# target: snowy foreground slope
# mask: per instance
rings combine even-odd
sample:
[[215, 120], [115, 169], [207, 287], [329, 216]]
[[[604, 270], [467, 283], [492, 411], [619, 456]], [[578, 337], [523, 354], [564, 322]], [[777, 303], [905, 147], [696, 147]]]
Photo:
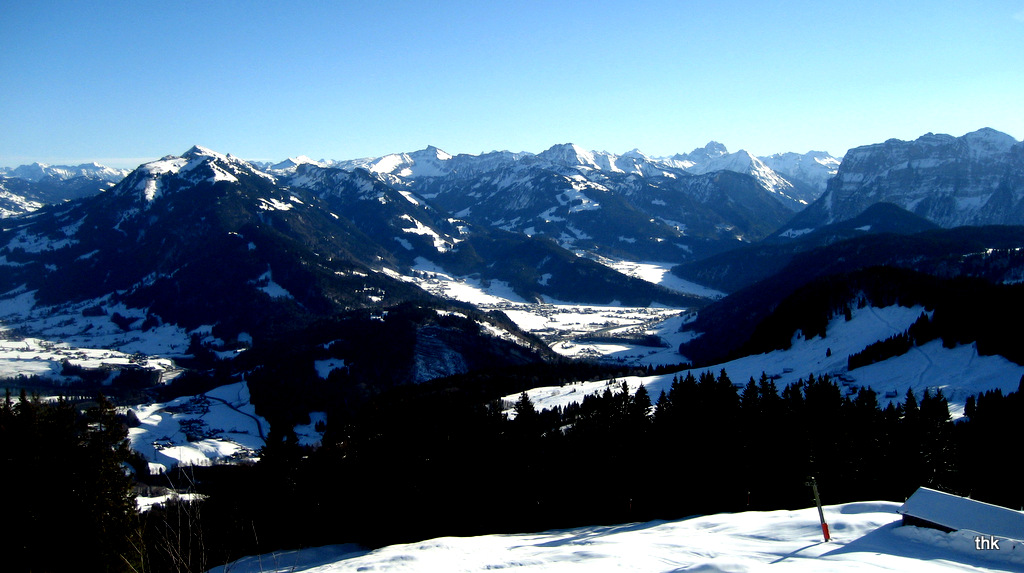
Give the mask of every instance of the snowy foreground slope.
[[610, 526], [599, 526], [525, 534], [438, 538], [416, 543], [389, 546], [369, 552], [352, 545], [331, 546], [248, 557], [212, 571], [237, 573], [283, 571], [335, 572], [350, 571], [425, 571], [470, 572], [500, 569], [528, 571], [802, 571], [904, 571], [927, 572], [975, 571], [1019, 571], [1024, 565], [1024, 545], [1021, 541], [1001, 540], [999, 550], [976, 550], [973, 532], [942, 533], [936, 530], [900, 526], [899, 503], [881, 501], [827, 506], [824, 512], [832, 533], [832, 542], [824, 543], [816, 509], [711, 515], [667, 522], [657, 521]]

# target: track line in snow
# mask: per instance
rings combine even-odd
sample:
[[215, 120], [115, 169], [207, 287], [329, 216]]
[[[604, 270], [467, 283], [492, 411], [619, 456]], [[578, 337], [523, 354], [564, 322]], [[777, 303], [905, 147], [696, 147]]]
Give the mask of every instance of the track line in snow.
[[[262, 426], [257, 416], [243, 412], [231, 403], [221, 398], [215, 396], [211, 396], [207, 393], [203, 394], [206, 398], [219, 401], [238, 413], [250, 418], [255, 422], [259, 436], [262, 440], [266, 440]], [[241, 398], [239, 395], [239, 399], [241, 402]]]

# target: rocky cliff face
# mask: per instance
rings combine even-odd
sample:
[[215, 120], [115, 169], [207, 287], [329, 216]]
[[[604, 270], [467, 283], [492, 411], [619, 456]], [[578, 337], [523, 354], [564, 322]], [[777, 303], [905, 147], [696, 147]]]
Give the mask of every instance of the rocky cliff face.
[[967, 225], [1006, 224], [1024, 224], [1024, 145], [1008, 135], [989, 128], [985, 128], [960, 137], [927, 134], [911, 142], [892, 139], [882, 143], [855, 148], [846, 155], [835, 177], [829, 181], [825, 194], [790, 223], [793, 230], [817, 228], [822, 225], [853, 218], [875, 203], [882, 202], [893, 203], [946, 228]]

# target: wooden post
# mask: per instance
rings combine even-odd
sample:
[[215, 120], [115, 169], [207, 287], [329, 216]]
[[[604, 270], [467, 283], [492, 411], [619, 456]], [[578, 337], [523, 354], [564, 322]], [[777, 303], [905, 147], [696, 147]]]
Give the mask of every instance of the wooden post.
[[817, 486], [815, 477], [811, 476], [805, 484], [811, 486], [818, 512], [825, 543], [826, 542], [830, 541], [830, 536], [829, 529], [824, 517]]

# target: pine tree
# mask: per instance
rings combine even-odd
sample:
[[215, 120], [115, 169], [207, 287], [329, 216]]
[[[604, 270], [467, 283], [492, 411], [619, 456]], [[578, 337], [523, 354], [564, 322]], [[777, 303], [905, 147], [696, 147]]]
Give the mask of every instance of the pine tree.
[[740, 400], [741, 408], [747, 418], [754, 417], [760, 412], [760, 394], [757, 385], [751, 375], [748, 381], [742, 392]]
[[84, 417], [86, 428], [86, 443], [81, 461], [84, 470], [81, 481], [83, 504], [89, 516], [90, 532], [102, 562], [107, 564], [118, 563], [122, 556], [127, 556], [132, 552], [137, 516], [135, 496], [132, 490], [132, 480], [126, 469], [131, 453], [127, 438], [127, 427], [117, 418], [113, 405], [101, 394], [95, 407], [89, 409]]
[[[5, 506], [5, 519], [18, 525], [5, 542], [5, 566], [13, 570], [69, 570], [112, 571], [129, 570], [139, 564], [136, 505], [126, 467], [129, 456], [126, 427], [118, 420], [110, 403], [100, 396], [97, 406], [83, 413], [65, 400], [45, 405], [37, 397], [29, 398], [23, 393], [17, 405], [5, 404], [0, 415], [0, 440], [5, 455], [0, 457], [0, 475], [4, 476], [4, 491], [17, 492]], [[53, 551], [53, 539], [60, 539], [60, 551]]]
[[948, 490], [954, 489], [955, 471], [953, 467], [954, 451], [953, 429], [947, 401], [940, 388], [933, 396], [927, 388], [920, 403], [920, 433], [922, 440], [921, 448], [922, 462], [927, 472], [927, 484], [932, 487]]
[[524, 417], [528, 419], [532, 417], [536, 416], [537, 412], [528, 394], [524, 391], [520, 396], [519, 399], [514, 406], [514, 412], [515, 410], [517, 419]]
[[645, 386], [641, 384], [633, 395], [629, 399], [625, 413], [626, 427], [626, 431], [630, 439], [634, 439], [641, 436], [647, 432], [651, 422], [650, 413], [652, 406], [650, 398]]
[[915, 488], [927, 483], [929, 474], [923, 454], [924, 435], [921, 420], [921, 415], [917, 399], [912, 390], [908, 388], [903, 404], [899, 408], [900, 417], [899, 424], [899, 429], [895, 445], [896, 457], [898, 470], [896, 474], [905, 480], [903, 486], [911, 491]]

